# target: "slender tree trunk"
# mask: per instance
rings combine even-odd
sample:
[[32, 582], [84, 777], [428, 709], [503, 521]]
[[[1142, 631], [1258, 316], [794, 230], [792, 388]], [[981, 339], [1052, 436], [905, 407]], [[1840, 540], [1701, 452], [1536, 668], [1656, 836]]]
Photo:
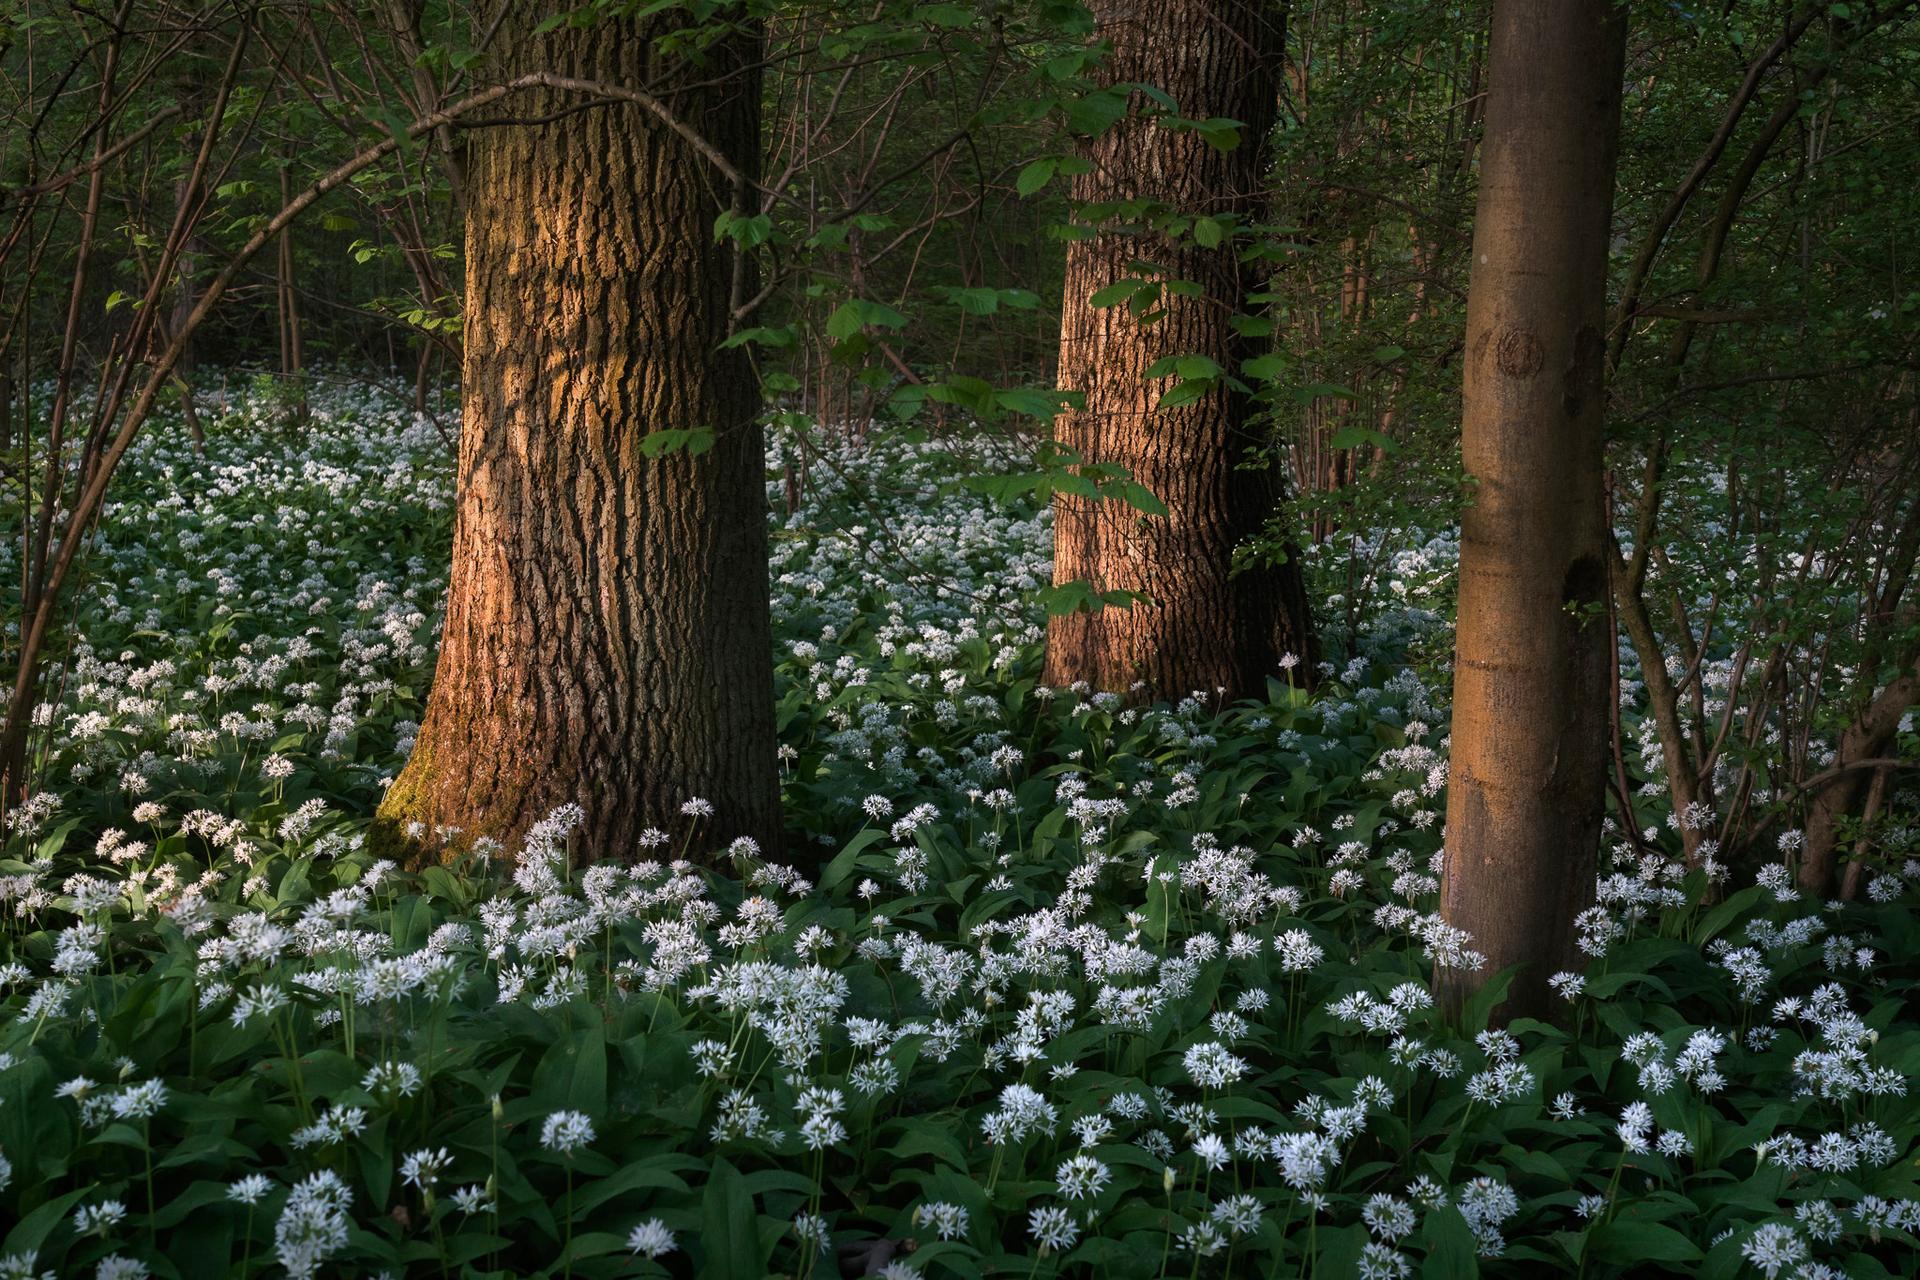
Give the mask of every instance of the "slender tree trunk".
[[[1315, 646], [1297, 554], [1231, 571], [1234, 551], [1256, 535], [1285, 500], [1284, 466], [1277, 460], [1255, 467], [1241, 465], [1264, 440], [1251, 399], [1220, 384], [1196, 401], [1162, 412], [1154, 407], [1172, 383], [1147, 379], [1146, 370], [1165, 357], [1201, 354], [1237, 378], [1242, 360], [1259, 352], [1231, 323], [1245, 292], [1235, 245], [1201, 249], [1190, 239], [1103, 231], [1068, 248], [1060, 352], [1059, 385], [1085, 394], [1085, 408], [1062, 415], [1056, 438], [1089, 463], [1119, 463], [1170, 509], [1167, 517], [1149, 517], [1121, 501], [1061, 496], [1055, 500], [1055, 580], [1141, 594], [1133, 606], [1053, 617], [1048, 627], [1046, 679], [1055, 685], [1084, 681], [1104, 690], [1128, 691], [1139, 681], [1150, 695], [1178, 698], [1194, 691], [1259, 694], [1285, 652], [1301, 656], [1309, 674]], [[1187, 118], [1226, 117], [1243, 123], [1240, 146], [1224, 153], [1195, 133], [1170, 130], [1134, 114], [1099, 136], [1088, 149], [1094, 168], [1073, 183], [1076, 201], [1151, 200], [1185, 214], [1258, 216], [1279, 85], [1281, 37], [1278, 9], [1255, 0], [1100, 0], [1094, 6], [1101, 33], [1115, 49], [1104, 71], [1110, 81], [1152, 84], [1171, 95]], [[1197, 282], [1200, 297], [1164, 296], [1149, 324], [1123, 306], [1094, 308], [1090, 298], [1108, 284], [1142, 274], [1142, 260], [1153, 264], [1146, 278]]]
[[1495, 0], [1486, 125], [1470, 279], [1462, 456], [1471, 489], [1463, 517], [1443, 916], [1471, 934], [1488, 963], [1480, 972], [1441, 971], [1439, 993], [1454, 1009], [1502, 969], [1520, 967], [1498, 1016], [1542, 1015], [1549, 1009], [1549, 976], [1577, 964], [1573, 917], [1592, 901], [1607, 756], [1607, 644], [1603, 444], [1606, 269], [1623, 72], [1624, 18], [1616, 0], [1574, 0], [1557, 5]]
[[[199, 235], [189, 234], [181, 245], [176, 267], [177, 282], [169, 317], [165, 324], [157, 326], [157, 341], [162, 350], [175, 334], [185, 333], [189, 335], [176, 363], [173, 376], [183, 416], [196, 452], [204, 451], [205, 433], [195, 406], [189, 379], [193, 371], [195, 352], [189, 320], [198, 302], [197, 277], [201, 244]], [[173, 185], [175, 219], [191, 226], [196, 220], [185, 209], [200, 195], [197, 185], [184, 173]], [[192, 104], [193, 89], [183, 89], [183, 99]], [[191, 105], [186, 114], [196, 114]]]
[[416, 361], [416, 374], [414, 390], [414, 407], [417, 412], [426, 413], [432, 386], [431, 374], [435, 347], [431, 341], [423, 337], [420, 343]]
[[[293, 244], [290, 227], [281, 233], [278, 244], [277, 271], [280, 324], [280, 352], [283, 383], [291, 388], [295, 398], [290, 409], [290, 420], [303, 423], [308, 407], [302, 377], [303, 368], [303, 348], [300, 317], [296, 295]], [[286, 166], [291, 157], [283, 160], [279, 177], [282, 206], [291, 200], [290, 178]]]
[[[1699, 804], [1712, 811], [1713, 770], [1700, 768], [1697, 758], [1689, 753], [1689, 739], [1681, 715], [1680, 694], [1662, 656], [1650, 663], [1647, 656], [1664, 654], [1641, 590], [1617, 589], [1620, 579], [1615, 558], [1614, 592], [1616, 615], [1641, 661], [1641, 672], [1648, 712], [1655, 724], [1673, 813], [1685, 816]], [[1704, 843], [1711, 835], [1708, 827], [1682, 820], [1679, 829], [1684, 860], [1689, 867], [1702, 865]]]
[[185, 377], [176, 374], [173, 379], [179, 398], [182, 414], [189, 431], [196, 453], [204, 452], [205, 440], [205, 432], [200, 420], [194, 401], [191, 385]]
[[1868, 874], [1878, 819], [1886, 799], [1893, 772], [1891, 767], [1884, 766], [1874, 769], [1860, 817], [1860, 828], [1843, 877], [1840, 897], [1845, 901], [1857, 901]]
[[[191, 235], [182, 246], [176, 271], [178, 282], [166, 331], [168, 335], [183, 332], [198, 300], [197, 283], [199, 237]], [[198, 196], [186, 178], [182, 177], [174, 185], [176, 218], [179, 210]], [[195, 352], [191, 342], [183, 351], [175, 370], [184, 377], [192, 371]]]
[[[414, 107], [416, 114], [423, 115], [442, 106], [442, 93], [423, 55], [425, 43], [422, 34], [424, 0], [387, 0], [387, 17], [396, 45], [411, 69], [415, 96]], [[465, 211], [465, 179], [458, 136], [452, 126], [442, 126], [435, 131], [438, 156], [449, 185], [454, 211], [462, 216]]]
[[1845, 771], [1815, 791], [1809, 804], [1805, 831], [1806, 842], [1797, 875], [1798, 886], [1811, 895], [1824, 896], [1832, 890], [1843, 828], [1876, 771], [1860, 767], [1860, 762], [1883, 757], [1892, 744], [1902, 718], [1920, 699], [1920, 657], [1916, 657], [1908, 668], [1873, 695], [1840, 735], [1834, 767]]
[[[626, 103], [576, 110], [579, 98], [537, 95], [513, 101], [512, 115], [550, 122], [494, 126], [471, 134], [462, 435], [452, 577], [435, 684], [412, 757], [381, 808], [387, 835], [419, 839], [419, 825], [460, 828], [455, 847], [485, 836], [510, 843], [552, 808], [572, 801], [586, 810], [576, 847], [590, 857], [632, 857], [646, 828], [686, 831], [681, 805], [697, 796], [715, 806], [695, 849], [750, 835], [771, 855], [781, 844], [766, 573], [767, 515], [758, 395], [743, 353], [718, 349], [728, 331], [732, 255], [712, 235], [728, 186], [697, 151], [654, 116]], [[544, 4], [515, 12], [498, 39], [501, 78], [542, 67], [576, 78], [659, 89], [672, 70], [652, 42], [673, 19], [611, 20], [534, 35]], [[703, 83], [667, 97], [677, 118], [751, 175], [758, 150], [756, 40], [731, 36], [687, 77]], [[712, 430], [711, 448], [645, 454], [649, 432]]]

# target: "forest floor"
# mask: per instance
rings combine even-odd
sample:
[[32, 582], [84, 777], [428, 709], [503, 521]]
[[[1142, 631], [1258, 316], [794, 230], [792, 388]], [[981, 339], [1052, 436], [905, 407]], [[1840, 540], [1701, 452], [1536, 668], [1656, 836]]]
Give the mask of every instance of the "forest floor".
[[442, 437], [374, 391], [333, 390], [294, 428], [266, 401], [237, 404], [195, 460], [183, 432], [157, 422], [117, 479], [62, 650], [35, 797], [12, 816], [0, 868], [0, 1277], [268, 1275], [1100, 1275], [1913, 1275], [1920, 1218], [1920, 1025], [1905, 1004], [1919, 974], [1913, 860], [1886, 866], [1858, 905], [1803, 900], [1780, 863], [1742, 870], [1709, 902], [1650, 786], [1650, 854], [1609, 833], [1598, 906], [1582, 918], [1586, 973], [1561, 977], [1565, 1018], [1482, 1032], [1489, 999], [1451, 1025], [1426, 995], [1433, 969], [1479, 959], [1435, 913], [1447, 762], [1443, 670], [1403, 659], [1446, 648], [1451, 542], [1396, 534], [1389, 589], [1311, 698], [1276, 671], [1265, 701], [1142, 709], [1036, 685], [1043, 621], [1028, 602], [1049, 575], [1046, 511], [998, 507], [954, 481], [966, 465], [927, 443], [817, 460], [802, 510], [771, 517], [779, 715], [791, 866], [702, 843], [703, 796], [634, 864], [573, 866], [562, 813], [520, 848], [411, 876], [361, 850], [366, 820], [408, 752], [430, 678], [450, 519], [451, 469]]

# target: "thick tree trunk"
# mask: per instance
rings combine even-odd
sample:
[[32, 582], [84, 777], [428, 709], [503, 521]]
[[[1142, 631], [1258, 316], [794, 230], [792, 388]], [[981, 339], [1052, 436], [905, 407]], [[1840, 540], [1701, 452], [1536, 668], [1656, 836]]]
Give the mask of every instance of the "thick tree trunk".
[[[583, 108], [577, 95], [515, 98], [513, 116], [550, 122], [493, 126], [471, 134], [463, 409], [453, 569], [437, 675], [416, 748], [381, 809], [387, 833], [405, 838], [412, 823], [461, 828], [456, 847], [486, 836], [510, 843], [553, 807], [576, 801], [586, 812], [576, 846], [589, 857], [633, 857], [646, 828], [686, 831], [681, 804], [698, 796], [715, 806], [694, 847], [711, 848], [744, 834], [777, 854], [781, 833], [773, 716], [764, 458], [755, 385], [743, 354], [726, 350], [732, 256], [712, 235], [729, 186], [702, 155], [653, 115], [627, 103]], [[755, 42], [739, 37], [710, 50], [692, 88], [667, 96], [659, 86], [674, 68], [652, 49], [661, 24], [614, 19], [532, 35], [547, 6], [529, 6], [500, 35], [501, 77], [531, 70], [648, 89], [748, 175], [758, 150]], [[649, 432], [711, 430], [711, 448], [642, 452]]]
[[1577, 964], [1573, 918], [1592, 901], [1607, 755], [1607, 645], [1603, 442], [1606, 267], [1623, 70], [1624, 20], [1616, 0], [1572, 0], [1562, 6], [1495, 0], [1486, 125], [1470, 279], [1462, 455], [1471, 490], [1463, 521], [1443, 916], [1471, 934], [1488, 967], [1437, 975], [1441, 996], [1454, 1008], [1502, 969], [1519, 967], [1499, 1018], [1547, 1013], [1550, 975]]
[[[1085, 394], [1085, 406], [1060, 418], [1056, 438], [1089, 463], [1120, 463], [1169, 508], [1168, 517], [1150, 517], [1118, 500], [1059, 496], [1055, 502], [1055, 580], [1141, 594], [1133, 606], [1053, 617], [1048, 626], [1046, 680], [1127, 692], [1139, 681], [1151, 695], [1177, 698], [1194, 691], [1259, 694], [1289, 651], [1305, 660], [1307, 676], [1316, 650], [1297, 555], [1230, 571], [1233, 553], [1257, 534], [1286, 498], [1281, 461], [1242, 466], [1265, 439], [1250, 398], [1220, 385], [1184, 407], [1154, 411], [1171, 381], [1149, 381], [1147, 369], [1167, 356], [1205, 355], [1232, 377], [1257, 349], [1230, 323], [1244, 296], [1236, 247], [1200, 248], [1191, 239], [1104, 231], [1068, 248], [1060, 354], [1059, 385]], [[1224, 117], [1242, 122], [1240, 146], [1223, 153], [1192, 131], [1174, 131], [1132, 114], [1090, 144], [1092, 171], [1075, 179], [1073, 197], [1086, 202], [1149, 200], [1186, 214], [1258, 216], [1281, 71], [1278, 9], [1255, 0], [1100, 0], [1094, 7], [1101, 33], [1115, 48], [1104, 72], [1110, 81], [1147, 83], [1171, 94], [1184, 118]], [[1125, 306], [1094, 308], [1089, 300], [1106, 285], [1134, 276], [1200, 284], [1200, 297], [1162, 296], [1156, 320], [1146, 324]]]

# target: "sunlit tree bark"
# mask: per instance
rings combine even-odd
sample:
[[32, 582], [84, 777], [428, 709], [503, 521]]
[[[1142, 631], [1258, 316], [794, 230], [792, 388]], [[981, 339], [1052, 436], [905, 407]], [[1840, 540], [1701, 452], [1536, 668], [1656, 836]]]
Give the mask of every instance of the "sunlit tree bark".
[[1470, 932], [1488, 964], [1479, 973], [1441, 972], [1440, 993], [1455, 1006], [1502, 969], [1519, 966], [1500, 1016], [1541, 1015], [1548, 1009], [1550, 975], [1577, 962], [1573, 918], [1592, 901], [1607, 753], [1606, 525], [1602, 500], [1606, 271], [1619, 123], [1625, 23], [1617, 0], [1580, 0], [1554, 5], [1498, 0], [1493, 18], [1487, 109], [1467, 315], [1463, 445], [1469, 504], [1463, 514], [1443, 912], [1448, 923]]
[[[1045, 678], [1123, 692], [1142, 681], [1150, 694], [1178, 699], [1193, 691], [1259, 694], [1286, 652], [1310, 660], [1315, 644], [1297, 557], [1269, 557], [1232, 572], [1233, 553], [1258, 534], [1286, 496], [1280, 462], [1243, 465], [1263, 441], [1251, 397], [1220, 382], [1199, 399], [1164, 411], [1155, 406], [1172, 383], [1148, 378], [1147, 371], [1168, 356], [1203, 356], [1232, 376], [1258, 349], [1232, 325], [1244, 293], [1241, 263], [1232, 246], [1203, 248], [1191, 238], [1104, 232], [1069, 245], [1062, 314], [1059, 385], [1085, 394], [1084, 407], [1059, 419], [1056, 439], [1089, 463], [1118, 463], [1167, 506], [1167, 516], [1148, 516], [1121, 501], [1061, 495], [1055, 501], [1055, 581], [1139, 594], [1132, 607], [1070, 613], [1050, 620]], [[1172, 129], [1135, 113], [1102, 134], [1087, 149], [1093, 170], [1075, 179], [1073, 197], [1080, 202], [1151, 200], [1189, 214], [1258, 217], [1279, 88], [1280, 9], [1254, 0], [1101, 0], [1093, 6], [1101, 35], [1114, 46], [1104, 72], [1112, 82], [1149, 84], [1173, 97], [1181, 117], [1240, 121], [1240, 145], [1222, 151], [1196, 131]], [[1150, 323], [1124, 306], [1094, 307], [1095, 293], [1128, 277], [1199, 284], [1198, 295], [1163, 294]]]
[[[540, 91], [512, 100], [512, 120], [470, 132], [464, 399], [452, 575], [438, 671], [416, 748], [380, 811], [390, 836], [459, 827], [455, 848], [483, 836], [510, 842], [552, 807], [574, 801], [586, 810], [578, 845], [588, 856], [631, 857], [646, 827], [684, 829], [681, 804], [698, 796], [716, 807], [701, 844], [746, 834], [772, 853], [780, 838], [767, 589], [764, 460], [752, 375], [741, 353], [720, 350], [740, 280], [712, 228], [731, 197], [716, 162], [751, 175], [759, 141], [755, 42], [735, 34], [711, 49], [663, 114], [629, 102], [584, 104], [580, 95]], [[497, 39], [500, 80], [534, 71], [659, 93], [677, 72], [653, 46], [663, 22], [612, 18], [535, 34], [550, 5], [516, 9]], [[662, 431], [682, 431], [693, 447], [649, 449], [642, 442]]]

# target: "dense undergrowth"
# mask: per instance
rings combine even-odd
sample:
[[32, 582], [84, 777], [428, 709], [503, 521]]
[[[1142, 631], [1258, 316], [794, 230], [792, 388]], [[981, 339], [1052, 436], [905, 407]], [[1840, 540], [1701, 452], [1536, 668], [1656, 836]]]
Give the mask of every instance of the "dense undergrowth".
[[361, 851], [365, 820], [408, 750], [430, 676], [450, 506], [441, 439], [373, 394], [340, 391], [291, 429], [263, 402], [228, 414], [199, 460], [163, 425], [122, 471], [64, 642], [35, 799], [11, 816], [0, 876], [0, 1276], [570, 1275], [1631, 1275], [1904, 1276], [1917, 1266], [1920, 1027], [1905, 1009], [1920, 957], [1911, 861], [1887, 866], [1857, 907], [1803, 900], [1778, 866], [1739, 869], [1711, 902], [1665, 827], [1646, 856], [1611, 838], [1581, 976], [1563, 977], [1564, 1018], [1492, 1032], [1442, 1021], [1426, 993], [1433, 968], [1479, 960], [1435, 915], [1447, 728], [1440, 682], [1399, 661], [1446, 626], [1451, 544], [1438, 538], [1381, 559], [1393, 581], [1311, 699], [1276, 670], [1266, 701], [1218, 708], [1203, 696], [1152, 711], [1037, 685], [1040, 621], [1027, 602], [1048, 574], [1045, 512], [997, 509], [952, 483], [957, 466], [934, 445], [890, 445], [814, 467], [807, 506], [774, 527], [779, 716], [793, 867], [703, 840], [704, 796], [628, 863], [577, 864], [562, 811], [520, 848], [409, 876]]

